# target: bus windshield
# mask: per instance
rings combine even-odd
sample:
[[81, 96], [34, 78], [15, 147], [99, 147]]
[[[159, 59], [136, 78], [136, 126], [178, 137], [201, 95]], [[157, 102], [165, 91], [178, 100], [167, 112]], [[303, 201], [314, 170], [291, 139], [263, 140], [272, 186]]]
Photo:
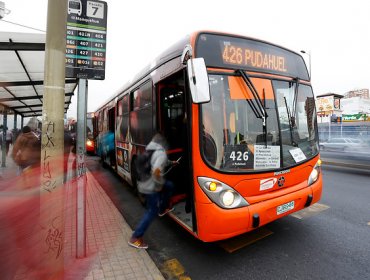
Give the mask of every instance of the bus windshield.
[[241, 77], [218, 74], [209, 74], [211, 97], [211, 102], [201, 105], [201, 129], [202, 135], [201, 144], [203, 157], [208, 164], [218, 170], [226, 172], [252, 172], [264, 170], [278, 169], [291, 167], [318, 154], [318, 140], [315, 122], [316, 115], [313, 95], [311, 87], [301, 84], [297, 88], [298, 82], [274, 81], [258, 78], [251, 78], [253, 84], [257, 91], [266, 114], [266, 131], [264, 131], [263, 119], [254, 107], [257, 103], [250, 90]]

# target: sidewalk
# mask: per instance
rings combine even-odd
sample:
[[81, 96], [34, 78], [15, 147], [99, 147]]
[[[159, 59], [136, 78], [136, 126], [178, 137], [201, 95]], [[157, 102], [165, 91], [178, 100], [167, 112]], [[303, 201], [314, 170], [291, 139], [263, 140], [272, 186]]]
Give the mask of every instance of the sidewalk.
[[[69, 274], [67, 264], [70, 260], [75, 258], [76, 252], [76, 228], [75, 224], [76, 214], [75, 196], [72, 183], [66, 184], [64, 197], [65, 201], [65, 227], [64, 252], [66, 279], [84, 279], [88, 280], [113, 279], [121, 280], [130, 279], [153, 279], [158, 280], [164, 278], [146, 251], [146, 250], [133, 248], [129, 246], [127, 242], [133, 232], [122, 216], [99, 184], [94, 178], [91, 173], [87, 171], [86, 214], [87, 240], [87, 258], [78, 260], [77, 263], [82, 263], [81, 267], [86, 267], [88, 271], [82, 269], [73, 275]], [[0, 167], [0, 177], [5, 178], [15, 177], [16, 172], [16, 166], [11, 158], [7, 157], [6, 166], [5, 168]], [[20, 280], [27, 279], [27, 271], [20, 269], [14, 279]]]

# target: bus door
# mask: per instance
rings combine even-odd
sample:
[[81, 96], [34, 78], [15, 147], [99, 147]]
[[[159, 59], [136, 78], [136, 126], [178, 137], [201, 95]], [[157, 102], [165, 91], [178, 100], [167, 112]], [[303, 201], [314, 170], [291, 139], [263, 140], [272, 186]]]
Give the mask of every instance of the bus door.
[[108, 122], [107, 141], [109, 143], [106, 143], [108, 147], [107, 159], [109, 160], [108, 164], [114, 168], [116, 168], [115, 151], [115, 109], [114, 107], [108, 110]]
[[115, 146], [114, 125], [115, 121], [114, 108], [109, 109], [105, 108], [102, 113], [102, 129], [100, 133], [101, 135], [99, 141], [101, 143], [99, 148], [102, 161], [103, 166], [106, 164], [115, 168]]
[[175, 193], [171, 201], [175, 204], [175, 214], [181, 212], [185, 215], [190, 217], [186, 218], [188, 227], [192, 228], [191, 220], [192, 198], [193, 198], [191, 182], [190, 179], [191, 173], [189, 169], [189, 140], [190, 134], [188, 130], [187, 115], [186, 97], [183, 85], [171, 81], [171, 83], [162, 83], [157, 86], [157, 90], [159, 103], [158, 118], [158, 127], [167, 139], [169, 145], [168, 154], [170, 160], [179, 160], [179, 165], [170, 170], [166, 176], [170, 180], [174, 182], [175, 186]]

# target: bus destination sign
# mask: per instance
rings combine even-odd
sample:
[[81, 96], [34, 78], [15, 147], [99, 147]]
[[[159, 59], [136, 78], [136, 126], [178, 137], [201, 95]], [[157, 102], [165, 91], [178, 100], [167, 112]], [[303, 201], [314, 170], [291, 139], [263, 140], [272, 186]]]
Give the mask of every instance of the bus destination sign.
[[234, 45], [229, 42], [224, 42], [222, 53], [223, 62], [226, 64], [242, 65], [256, 68], [260, 68], [274, 71], [283, 72], [287, 72], [286, 60], [284, 56], [276, 55], [272, 53], [266, 53], [259, 51], [254, 50], [242, 45]]
[[303, 79], [308, 81], [309, 79], [307, 68], [302, 57], [298, 54], [289, 50], [266, 42], [244, 37], [216, 34], [201, 33], [196, 42], [196, 50], [195, 52], [197, 57], [203, 57], [208, 67], [238, 69], [279, 75]]
[[106, 49], [107, 21], [107, 3], [102, 1], [74, 0], [68, 0], [66, 46], [66, 77], [75, 78], [101, 80], [105, 80]]

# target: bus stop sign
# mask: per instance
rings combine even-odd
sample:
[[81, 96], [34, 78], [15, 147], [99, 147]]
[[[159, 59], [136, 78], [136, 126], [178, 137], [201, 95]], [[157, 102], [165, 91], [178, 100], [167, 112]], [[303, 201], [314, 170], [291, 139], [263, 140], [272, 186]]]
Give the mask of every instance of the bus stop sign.
[[105, 79], [106, 45], [107, 23], [107, 3], [102, 1], [92, 0], [68, 0], [67, 15], [66, 54], [66, 77], [71, 78], [75, 78], [101, 80]]

